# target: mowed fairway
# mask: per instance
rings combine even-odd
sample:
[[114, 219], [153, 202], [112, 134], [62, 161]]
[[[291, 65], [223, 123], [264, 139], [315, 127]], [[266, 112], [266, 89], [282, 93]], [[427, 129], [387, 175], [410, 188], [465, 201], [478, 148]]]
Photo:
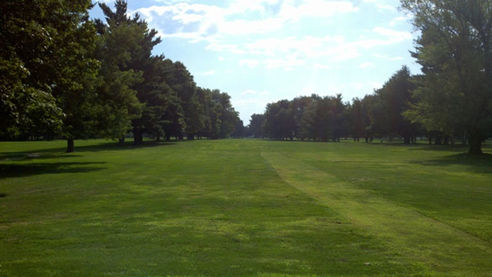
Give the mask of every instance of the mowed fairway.
[[0, 142], [0, 276], [178, 275], [236, 276], [241, 275], [341, 275], [345, 276], [384, 275], [492, 276], [492, 158], [490, 154], [478, 158], [460, 154], [467, 149], [456, 147], [388, 144], [288, 142], [257, 140], [208, 140], [158, 144], [148, 143], [141, 147], [119, 146], [102, 140], [76, 141], [76, 153], [64, 154], [64, 141], [42, 142]]

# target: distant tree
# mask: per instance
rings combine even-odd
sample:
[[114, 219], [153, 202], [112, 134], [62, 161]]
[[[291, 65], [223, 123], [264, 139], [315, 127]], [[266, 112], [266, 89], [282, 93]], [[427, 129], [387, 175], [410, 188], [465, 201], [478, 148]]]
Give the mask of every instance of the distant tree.
[[384, 134], [391, 137], [396, 136], [400, 136], [404, 138], [404, 144], [410, 144], [413, 138], [416, 136], [417, 128], [416, 124], [412, 124], [408, 119], [403, 117], [403, 113], [407, 110], [412, 103], [411, 91], [415, 88], [409, 69], [404, 65], [400, 70], [395, 73], [383, 86], [382, 88], [376, 91], [377, 96], [379, 97], [384, 111], [384, 117], [379, 120], [384, 120], [382, 123], [384, 127]]
[[302, 119], [307, 109], [312, 102], [313, 100], [313, 96], [301, 96], [303, 97], [299, 97], [295, 98], [290, 102], [292, 115], [293, 117], [294, 128], [293, 133], [294, 131], [294, 137], [303, 140], [305, 139], [305, 133], [303, 132]]
[[234, 109], [230, 101], [230, 96], [226, 93], [221, 92], [218, 90], [214, 90], [199, 88], [197, 90], [197, 97], [200, 107], [203, 112], [201, 116], [202, 128], [197, 132], [198, 137], [205, 137], [212, 139], [225, 138], [231, 136], [234, 131], [239, 120], [238, 114]]
[[349, 127], [350, 125], [349, 131], [354, 140], [358, 142], [361, 137], [365, 137], [367, 124], [366, 115], [364, 114], [362, 101], [358, 98], [354, 98], [351, 103], [348, 107], [348, 116], [347, 120], [349, 121]]
[[258, 138], [263, 138], [264, 136], [264, 124], [265, 116], [262, 114], [252, 114], [251, 117], [249, 125], [249, 131], [253, 137]]
[[196, 86], [193, 77], [184, 64], [180, 62], [173, 62], [173, 69], [166, 74], [166, 79], [171, 88], [176, 92], [179, 99], [179, 103], [182, 107], [184, 118], [184, 123], [182, 133], [185, 133], [189, 139], [193, 139], [199, 132], [202, 128], [204, 123], [203, 112], [203, 108], [200, 104]]
[[237, 119], [234, 130], [231, 135], [231, 137], [236, 138], [240, 138], [245, 137], [246, 134], [246, 130], [244, 126], [243, 121], [238, 118]]
[[469, 153], [474, 154], [482, 153], [482, 143], [490, 133], [492, 122], [492, 2], [488, 0], [401, 0], [402, 7], [414, 15], [414, 24], [421, 34], [417, 41], [417, 47], [413, 55], [422, 66], [422, 75], [417, 78], [417, 89], [413, 92], [417, 102], [406, 115], [412, 121], [422, 123], [428, 130], [440, 131], [450, 134], [459, 129], [465, 130], [469, 141]]
[[266, 135], [272, 138], [279, 139], [293, 139], [294, 137], [295, 122], [293, 118], [293, 115], [289, 100], [282, 100], [275, 103], [271, 103], [267, 105], [265, 113], [265, 117], [264, 130]]
[[215, 130], [215, 133], [212, 133], [212, 138], [225, 138], [230, 136], [235, 129], [236, 123], [239, 119], [238, 114], [234, 109], [230, 101], [230, 96], [226, 93], [222, 93], [218, 90], [213, 90], [211, 99], [213, 104], [212, 107], [214, 107], [212, 115], [214, 120], [211, 120], [213, 126], [212, 130]]

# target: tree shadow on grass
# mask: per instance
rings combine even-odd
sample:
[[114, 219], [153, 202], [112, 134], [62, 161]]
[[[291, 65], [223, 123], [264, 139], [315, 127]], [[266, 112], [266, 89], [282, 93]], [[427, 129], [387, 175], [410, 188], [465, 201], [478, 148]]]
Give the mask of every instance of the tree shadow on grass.
[[133, 145], [132, 141], [124, 144], [119, 144], [115, 142], [104, 142], [99, 144], [80, 146], [75, 145], [75, 153], [65, 154], [66, 147], [51, 148], [39, 149], [26, 151], [10, 152], [0, 152], [0, 161], [15, 161], [35, 159], [67, 158], [76, 157], [82, 157], [76, 154], [78, 152], [90, 152], [111, 151], [130, 150], [160, 146], [174, 145], [177, 143], [171, 142], [145, 142], [139, 145]]
[[148, 142], [144, 142], [138, 145], [134, 145], [132, 142], [125, 142], [124, 144], [120, 144], [115, 142], [108, 142], [100, 143], [95, 145], [79, 146], [80, 147], [75, 146], [75, 152], [89, 152], [110, 151], [131, 150], [143, 148], [147, 148], [161, 146], [166, 146], [175, 145], [175, 142], [157, 142], [152, 141]]
[[410, 162], [413, 163], [418, 164], [426, 166], [441, 166], [460, 165], [465, 167], [471, 171], [477, 173], [488, 174], [492, 174], [492, 154], [472, 155], [464, 153], [456, 154], [449, 155], [436, 159], [432, 159], [412, 161]]
[[20, 161], [33, 160], [54, 159], [67, 158], [78, 157], [82, 157], [82, 155], [78, 155], [74, 154], [70, 155], [62, 155], [66, 153], [58, 152], [54, 152], [50, 149], [46, 149], [49, 151], [41, 150], [26, 151], [10, 152], [0, 152], [0, 161]]
[[0, 179], [6, 178], [19, 177], [25, 177], [35, 175], [46, 174], [69, 173], [82, 173], [102, 170], [106, 168], [98, 166], [106, 163], [104, 162], [59, 162], [57, 163], [41, 163], [19, 164], [0, 164]]

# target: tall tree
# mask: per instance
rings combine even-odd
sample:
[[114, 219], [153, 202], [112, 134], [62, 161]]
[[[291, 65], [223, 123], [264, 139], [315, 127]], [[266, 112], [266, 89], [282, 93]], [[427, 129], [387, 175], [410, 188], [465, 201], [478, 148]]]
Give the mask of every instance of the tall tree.
[[414, 92], [417, 102], [407, 116], [414, 121], [420, 122], [429, 130], [440, 130], [450, 133], [457, 128], [465, 129], [469, 140], [469, 153], [474, 154], [482, 153], [481, 144], [489, 136], [492, 123], [492, 0], [401, 0], [402, 7], [414, 15], [414, 24], [421, 32], [414, 55], [422, 66], [423, 75], [418, 77], [418, 87]]
[[97, 109], [94, 87], [97, 82], [98, 61], [94, 57], [96, 34], [94, 26], [88, 16], [88, 10], [91, 6], [91, 0], [66, 1], [52, 0], [35, 1], [2, 1], [0, 5], [2, 13], [2, 41], [6, 47], [2, 46], [0, 67], [2, 71], [10, 71], [10, 73], [2, 76], [11, 76], [11, 80], [0, 82], [3, 91], [0, 104], [4, 113], [8, 113], [5, 123], [2, 119], [2, 125], [18, 124], [21, 130], [23, 127], [33, 130], [47, 129], [58, 132], [57, 126], [61, 125], [60, 132], [67, 140], [67, 152], [74, 150], [73, 142], [74, 138], [88, 136], [95, 128], [95, 116]]
[[139, 118], [143, 107], [136, 95], [135, 87], [143, 82], [143, 72], [130, 67], [131, 58], [133, 53], [140, 47], [140, 42], [143, 35], [138, 24], [126, 16], [126, 2], [118, 1], [115, 3], [116, 11], [112, 12], [104, 3], [100, 5], [106, 16], [106, 25], [97, 19], [96, 23], [99, 36], [97, 56], [102, 65], [100, 70], [101, 82], [98, 88], [99, 100], [101, 101], [102, 111], [99, 116], [104, 117], [99, 120], [104, 136], [112, 138], [119, 138], [123, 143], [124, 137], [131, 128], [132, 120]]
[[[123, 0], [117, 0], [114, 5], [115, 9], [114, 11], [104, 3], [98, 3], [105, 16], [106, 21], [110, 29], [122, 31], [126, 29], [126, 37], [122, 38], [127, 40], [125, 45], [119, 47], [124, 47], [125, 58], [124, 65], [120, 68], [128, 74], [132, 72], [143, 76], [143, 80], [139, 81], [135, 79], [129, 89], [134, 90], [140, 103], [143, 104], [142, 111], [139, 117], [138, 109], [125, 118], [128, 119], [133, 118], [132, 123], [132, 127], [134, 138], [134, 143], [138, 144], [142, 142], [144, 133], [150, 128], [155, 131], [154, 127], [159, 125], [157, 121], [161, 120], [161, 115], [156, 112], [156, 107], [152, 104], [156, 98], [155, 80], [152, 72], [155, 68], [154, 64], [156, 60], [152, 58], [152, 50], [154, 46], [161, 42], [160, 38], [156, 37], [157, 31], [153, 29], [149, 29], [147, 23], [137, 14], [132, 17], [127, 15], [127, 2]], [[134, 99], [126, 98], [126, 105], [120, 105], [120, 107], [136, 107]], [[101, 22], [97, 25], [101, 26]]]
[[384, 110], [383, 126], [385, 135], [392, 137], [397, 136], [403, 137], [405, 144], [410, 144], [412, 139], [416, 134], [416, 126], [410, 122], [407, 118], [404, 118], [403, 114], [409, 107], [412, 103], [411, 91], [415, 88], [415, 85], [413, 84], [409, 69], [405, 66], [404, 66], [398, 71], [384, 84], [382, 88], [376, 91], [376, 93], [382, 102], [382, 106]]

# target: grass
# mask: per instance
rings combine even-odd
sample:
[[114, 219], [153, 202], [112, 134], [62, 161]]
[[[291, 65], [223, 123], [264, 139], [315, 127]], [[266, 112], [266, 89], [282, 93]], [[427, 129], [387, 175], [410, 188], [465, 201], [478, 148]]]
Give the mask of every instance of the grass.
[[280, 276], [288, 275], [398, 276], [490, 276], [492, 271], [492, 154], [476, 157], [460, 154], [466, 150], [459, 147], [390, 144], [285, 142], [249, 140], [191, 141], [175, 143], [147, 143], [142, 147], [120, 146], [100, 140], [76, 141], [76, 153], [64, 154], [64, 141], [38, 142], [0, 142], [0, 276], [189, 275], [237, 276], [242, 275]]

